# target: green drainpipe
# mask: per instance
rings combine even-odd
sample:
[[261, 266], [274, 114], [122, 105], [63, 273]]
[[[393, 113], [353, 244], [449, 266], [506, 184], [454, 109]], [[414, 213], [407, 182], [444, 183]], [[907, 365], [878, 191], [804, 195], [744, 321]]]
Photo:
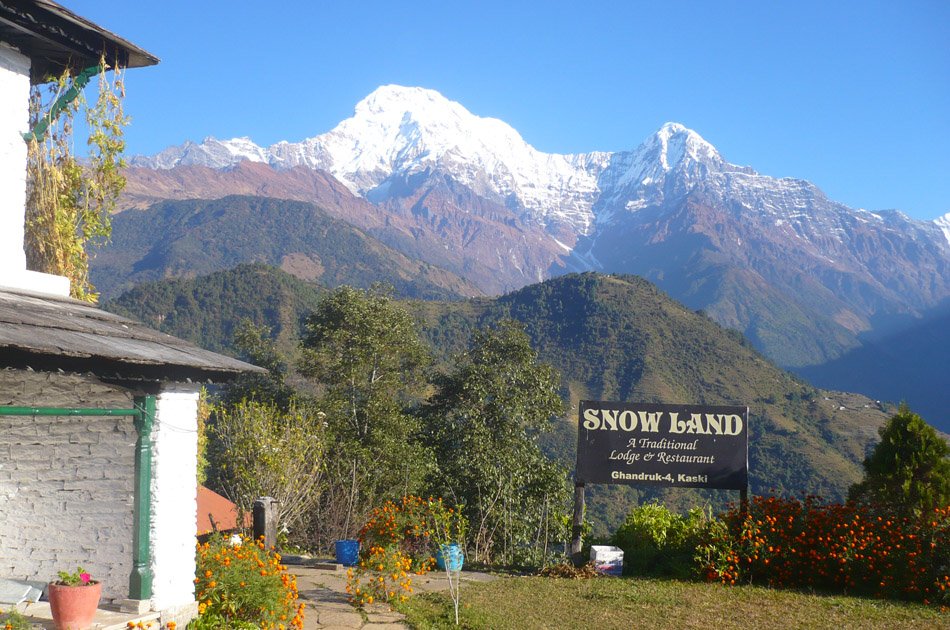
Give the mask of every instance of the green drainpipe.
[[152, 574], [150, 566], [151, 478], [152, 451], [151, 446], [151, 432], [155, 415], [155, 396], [149, 395], [135, 398], [135, 408], [140, 411], [133, 417], [138, 436], [135, 452], [134, 524], [133, 529], [133, 568], [130, 578], [129, 598], [135, 600], [146, 600], [152, 597]]
[[130, 577], [129, 598], [143, 600], [152, 598], [152, 582], [150, 550], [151, 462], [151, 434], [155, 413], [155, 396], [147, 395], [134, 398], [134, 409], [112, 408], [44, 407], [10, 406], [0, 406], [0, 416], [131, 416], [138, 435], [135, 453], [134, 484], [133, 569]]
[[[97, 64], [84, 69], [77, 75], [68, 89], [60, 95], [51, 106], [49, 111], [39, 120], [32, 130], [23, 134], [23, 138], [27, 142], [33, 141], [42, 142], [49, 127], [63, 109], [76, 99], [92, 77], [102, 72], [102, 66]], [[78, 414], [82, 416], [91, 414]]]

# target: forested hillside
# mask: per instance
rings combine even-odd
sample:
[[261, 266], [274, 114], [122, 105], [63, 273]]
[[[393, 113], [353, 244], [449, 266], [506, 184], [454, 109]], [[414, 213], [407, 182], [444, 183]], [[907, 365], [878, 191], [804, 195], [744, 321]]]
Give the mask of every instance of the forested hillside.
[[261, 264], [250, 264], [192, 279], [170, 279], [142, 284], [103, 305], [104, 309], [137, 319], [160, 331], [188, 340], [210, 350], [234, 354], [234, 332], [243, 319], [260, 326], [267, 326], [284, 347], [298, 339], [302, 316], [314, 308], [323, 289], [320, 285], [303, 281], [278, 269]]
[[[813, 493], [840, 500], [849, 485], [860, 478], [860, 462], [887, 414], [867, 397], [819, 390], [771, 363], [748, 345], [738, 333], [723, 328], [667, 297], [649, 282], [635, 276], [609, 276], [589, 273], [561, 277], [528, 287], [494, 300], [481, 299], [453, 304], [419, 304], [427, 335], [436, 351], [449, 353], [463, 347], [468, 330], [509, 316], [522, 321], [541, 357], [561, 371], [565, 393], [574, 414], [581, 399], [745, 405], [750, 407], [750, 467], [752, 491], [759, 494], [772, 490], [786, 494]], [[697, 493], [689, 491], [632, 491], [616, 485], [593, 489], [590, 508], [601, 523], [616, 524], [632, 501], [660, 495], [673, 502], [696, 504]], [[573, 460], [576, 436], [576, 416], [569, 416], [551, 447], [566, 460]], [[737, 498], [724, 492], [706, 497], [717, 502]]]
[[[411, 307], [417, 314], [439, 365], [466, 347], [473, 329], [510, 317], [522, 322], [541, 358], [561, 371], [563, 394], [572, 412], [557, 423], [557, 430], [545, 439], [548, 451], [570, 464], [574, 458], [577, 401], [585, 399], [748, 405], [751, 413], [750, 463], [752, 492], [813, 493], [839, 500], [860, 475], [860, 463], [887, 413], [865, 396], [821, 391], [775, 366], [749, 346], [737, 332], [727, 330], [669, 298], [650, 283], [638, 277], [586, 274], [562, 276], [500, 297], [450, 302], [412, 302]], [[140, 287], [106, 306], [214, 349], [228, 349], [228, 335], [242, 316], [273, 327], [285, 344], [305, 311], [312, 309], [319, 295], [315, 287], [263, 266], [246, 266], [194, 280], [165, 281]], [[633, 502], [659, 496], [681, 506], [707, 500], [718, 506], [737, 497], [725, 492], [702, 495], [695, 491], [634, 490], [617, 485], [590, 489], [590, 510], [599, 531], [615, 526]]]

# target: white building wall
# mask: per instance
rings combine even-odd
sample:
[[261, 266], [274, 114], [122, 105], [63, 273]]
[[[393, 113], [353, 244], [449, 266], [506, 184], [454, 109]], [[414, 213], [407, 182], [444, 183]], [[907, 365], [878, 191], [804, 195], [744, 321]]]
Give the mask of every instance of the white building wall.
[[175, 611], [196, 611], [194, 584], [196, 565], [197, 497], [197, 415], [199, 387], [190, 385], [173, 385], [165, 388], [157, 397], [155, 423], [152, 430], [153, 456], [152, 462], [151, 549], [153, 580], [152, 609], [173, 613], [162, 617], [164, 622], [176, 617]]
[[27, 270], [24, 249], [24, 230], [26, 195], [27, 146], [22, 136], [29, 128], [30, 59], [0, 41], [0, 286], [68, 297], [70, 288], [68, 278]]
[[24, 236], [24, 210], [26, 198], [26, 179], [27, 147], [21, 135], [28, 131], [29, 116], [30, 59], [4, 44], [0, 43], [0, 272], [11, 269], [26, 270], [23, 246]]
[[[14, 416], [0, 418], [0, 576], [41, 581], [53, 580], [59, 570], [73, 571], [81, 565], [102, 582], [105, 601], [127, 599], [133, 554], [134, 457], [137, 434], [130, 417], [48, 417]], [[197, 516], [197, 424], [198, 386], [169, 384], [157, 397], [155, 421], [152, 430], [152, 463], [150, 549], [153, 584], [152, 610], [162, 611], [161, 622], [176, 621], [182, 628], [198, 612], [194, 594]], [[0, 405], [107, 407], [132, 408], [133, 392], [99, 381], [92, 375], [59, 374], [0, 368]]]

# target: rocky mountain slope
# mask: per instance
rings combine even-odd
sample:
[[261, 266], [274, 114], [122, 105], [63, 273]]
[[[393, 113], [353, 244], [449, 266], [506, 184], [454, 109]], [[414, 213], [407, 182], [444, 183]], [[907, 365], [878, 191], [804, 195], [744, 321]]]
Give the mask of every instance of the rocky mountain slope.
[[395, 249], [462, 275], [488, 293], [498, 293], [568, 271], [594, 270], [644, 275], [691, 308], [702, 309], [721, 324], [740, 330], [770, 357], [787, 366], [805, 366], [824, 362], [859, 346], [862, 333], [918, 316], [950, 295], [950, 217], [936, 222], [915, 221], [896, 211], [874, 212], [852, 209], [828, 199], [818, 188], [806, 181], [760, 175], [750, 168], [731, 164], [697, 133], [671, 122], [629, 152], [549, 155], [532, 148], [505, 122], [478, 117], [431, 90], [384, 85], [358, 104], [354, 115], [330, 131], [298, 143], [283, 142], [264, 149], [245, 138], [172, 147], [153, 157], [134, 158], [129, 174], [130, 204], [163, 197], [207, 197], [221, 193], [235, 179], [258, 192], [306, 200], [333, 197], [340, 205], [327, 211], [364, 229]]
[[141, 210], [127, 210], [114, 217], [112, 241], [99, 249], [93, 259], [90, 274], [94, 284], [107, 299], [144, 282], [168, 278], [185, 278], [231, 268], [241, 263], [256, 262], [277, 266], [304, 280], [314, 280], [331, 287], [346, 284], [363, 287], [379, 282], [391, 284], [399, 297], [426, 299], [455, 299], [482, 294], [477, 287], [448, 271], [406, 256], [346, 222], [334, 218], [315, 204], [289, 200], [242, 196], [230, 196], [212, 200], [164, 201]]

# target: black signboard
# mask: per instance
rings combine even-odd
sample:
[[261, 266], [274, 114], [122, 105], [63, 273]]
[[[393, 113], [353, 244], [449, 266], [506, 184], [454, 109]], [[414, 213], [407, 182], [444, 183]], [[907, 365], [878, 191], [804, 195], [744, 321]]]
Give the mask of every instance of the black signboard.
[[577, 483], [676, 486], [746, 490], [748, 481], [748, 408], [698, 405], [663, 405], [614, 402], [580, 401], [576, 479]]

